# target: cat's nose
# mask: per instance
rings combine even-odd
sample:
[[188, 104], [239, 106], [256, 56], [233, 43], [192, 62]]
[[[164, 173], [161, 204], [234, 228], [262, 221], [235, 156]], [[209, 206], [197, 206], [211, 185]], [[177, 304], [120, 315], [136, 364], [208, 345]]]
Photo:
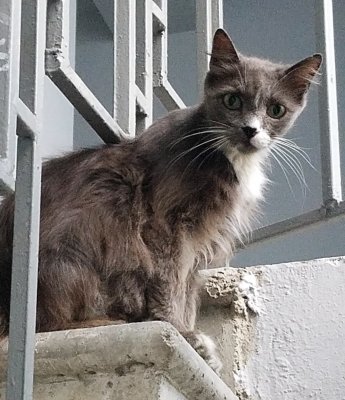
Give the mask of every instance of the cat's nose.
[[244, 132], [248, 139], [250, 139], [256, 135], [257, 131], [257, 129], [249, 126], [246, 126], [242, 127], [243, 132]]

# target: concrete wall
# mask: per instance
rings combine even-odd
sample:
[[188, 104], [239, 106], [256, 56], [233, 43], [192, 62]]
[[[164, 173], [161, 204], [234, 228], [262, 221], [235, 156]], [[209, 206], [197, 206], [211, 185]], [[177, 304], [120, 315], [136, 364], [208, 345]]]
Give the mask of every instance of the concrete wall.
[[225, 367], [222, 378], [235, 390], [239, 400], [305, 400], [309, 399], [326, 400], [345, 400], [345, 311], [344, 304], [345, 258], [333, 258], [296, 263], [251, 267], [243, 269], [228, 268], [204, 271], [204, 275], [208, 276], [199, 326], [217, 339]]

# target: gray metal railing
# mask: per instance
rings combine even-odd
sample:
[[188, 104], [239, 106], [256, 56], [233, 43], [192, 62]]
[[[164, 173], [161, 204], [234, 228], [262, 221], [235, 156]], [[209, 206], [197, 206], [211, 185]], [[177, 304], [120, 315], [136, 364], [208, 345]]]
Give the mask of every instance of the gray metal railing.
[[324, 58], [324, 62], [319, 89], [319, 107], [321, 162], [322, 194], [322, 199], [323, 203], [319, 209], [313, 210], [295, 217], [260, 228], [252, 233], [251, 242], [257, 242], [271, 237], [275, 237], [290, 231], [316, 223], [323, 220], [338, 216], [345, 213], [345, 203], [342, 196], [341, 167], [338, 120], [337, 101], [337, 94], [334, 39], [333, 6], [332, 0], [314, 0], [315, 15], [316, 37], [317, 41], [316, 45], [317, 51], [323, 54]]
[[[43, 93], [45, 69], [44, 62], [46, 10], [46, 3], [34, 0], [25, 0], [25, 2], [15, 1], [11, 2], [10, 17], [10, 27], [11, 35], [9, 68], [10, 72], [9, 98], [10, 118], [17, 118], [16, 124], [17, 144], [17, 159], [15, 189], [15, 208], [11, 297], [11, 305], [7, 386], [7, 400], [32, 399], [36, 309], [37, 275], [39, 236], [41, 160], [39, 152], [39, 138], [42, 125]], [[20, 59], [18, 53], [21, 48]], [[29, 20], [33, 23], [24, 23]]]

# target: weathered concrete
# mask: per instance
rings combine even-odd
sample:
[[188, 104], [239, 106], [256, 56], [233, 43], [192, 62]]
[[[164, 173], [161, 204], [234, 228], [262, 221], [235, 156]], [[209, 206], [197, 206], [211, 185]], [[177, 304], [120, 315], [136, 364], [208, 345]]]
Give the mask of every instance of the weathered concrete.
[[240, 400], [248, 399], [257, 400], [305, 400], [309, 399], [326, 400], [345, 400], [345, 258], [334, 258], [284, 264], [252, 267], [242, 269], [234, 268], [215, 269], [201, 272], [207, 278], [199, 326], [205, 331], [216, 338], [221, 349], [224, 366], [223, 378], [236, 392]]
[[[232, 392], [195, 351], [189, 345], [170, 324], [159, 322], [141, 323], [38, 334], [36, 342], [35, 377], [35, 400], [53, 399], [58, 400], [134, 399], [147, 400], [193, 400], [237, 400]], [[7, 359], [7, 342], [3, 341], [0, 348], [0, 399], [4, 399], [4, 387]]]

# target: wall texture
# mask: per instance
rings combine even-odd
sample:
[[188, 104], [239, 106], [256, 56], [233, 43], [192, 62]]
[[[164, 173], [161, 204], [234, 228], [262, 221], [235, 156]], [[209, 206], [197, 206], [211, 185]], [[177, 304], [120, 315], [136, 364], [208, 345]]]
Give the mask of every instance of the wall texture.
[[199, 326], [217, 339], [225, 367], [223, 377], [228, 384], [235, 389], [240, 400], [305, 400], [309, 399], [322, 400], [345, 400], [345, 310], [344, 306], [345, 258], [314, 260], [306, 262], [263, 266], [236, 269], [230, 268], [204, 271], [207, 281]]

